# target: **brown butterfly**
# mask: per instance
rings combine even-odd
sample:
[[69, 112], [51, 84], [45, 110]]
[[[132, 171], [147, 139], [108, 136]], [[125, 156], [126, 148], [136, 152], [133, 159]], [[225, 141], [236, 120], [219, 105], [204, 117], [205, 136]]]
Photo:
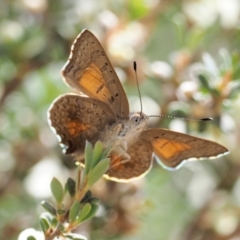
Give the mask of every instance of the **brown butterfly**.
[[214, 142], [202, 139], [185, 134], [159, 128], [151, 129], [146, 129], [149, 117], [141, 112], [130, 115], [128, 100], [116, 73], [109, 60], [103, 48], [95, 36], [89, 30], [83, 30], [73, 43], [69, 59], [63, 68], [61, 73], [66, 84], [87, 96], [72, 94], [63, 95], [59, 97], [54, 101], [49, 110], [49, 119], [50, 125], [58, 137], [61, 146], [65, 154], [70, 154], [76, 157], [82, 156], [84, 150], [86, 139], [93, 144], [98, 140], [102, 141], [105, 147], [113, 146], [110, 154], [111, 160], [111, 166], [107, 173], [108, 178], [117, 181], [125, 181], [142, 176], [150, 170], [152, 163], [152, 157], [153, 153], [157, 156], [166, 167], [175, 168], [179, 166], [187, 160], [211, 158], [216, 158], [228, 153], [228, 149]]

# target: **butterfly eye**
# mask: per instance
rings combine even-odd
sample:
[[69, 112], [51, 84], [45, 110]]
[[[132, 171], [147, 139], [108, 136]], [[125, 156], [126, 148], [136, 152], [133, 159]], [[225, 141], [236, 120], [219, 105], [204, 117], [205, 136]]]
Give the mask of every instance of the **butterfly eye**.
[[140, 123], [141, 119], [142, 118], [138, 115], [133, 115], [130, 120], [131, 120], [132, 123], [136, 125], [138, 125]]

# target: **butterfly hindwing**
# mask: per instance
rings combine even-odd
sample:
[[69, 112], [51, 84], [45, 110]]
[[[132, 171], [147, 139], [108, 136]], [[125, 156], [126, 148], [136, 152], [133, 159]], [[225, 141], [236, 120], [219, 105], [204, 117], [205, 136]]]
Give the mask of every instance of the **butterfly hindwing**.
[[60, 144], [62, 145], [63, 151], [67, 154], [80, 153], [84, 151], [85, 144], [86, 140], [87, 140], [94, 144], [99, 138], [100, 131], [102, 131], [106, 126], [115, 122], [115, 118], [114, 114], [108, 106], [104, 103], [97, 100], [72, 94], [67, 94], [59, 97], [54, 101], [49, 110], [49, 121], [50, 125], [58, 136]]
[[124, 160], [122, 156], [116, 155], [113, 153], [110, 155], [111, 159], [111, 166], [107, 173], [107, 177], [113, 180], [122, 181], [126, 181], [130, 179], [139, 177], [144, 175], [151, 169], [152, 163], [152, 148], [151, 144], [147, 141], [142, 139], [138, 139], [140, 140], [135, 141], [132, 145], [128, 147], [127, 153], [131, 158], [130, 160], [122, 163]]

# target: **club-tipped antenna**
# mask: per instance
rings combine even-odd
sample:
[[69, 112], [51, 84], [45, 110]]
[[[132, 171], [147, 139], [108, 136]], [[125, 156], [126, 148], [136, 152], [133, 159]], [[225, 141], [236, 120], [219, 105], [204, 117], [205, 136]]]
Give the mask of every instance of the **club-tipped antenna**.
[[[174, 119], [179, 119], [189, 121], [211, 121], [214, 119], [209, 117], [203, 118], [187, 118], [174, 116], [168, 115], [151, 115], [147, 117], [151, 118], [150, 117], [169, 118]], [[141, 114], [142, 112], [142, 101], [140, 89], [137, 75], [137, 64], [135, 60], [133, 63], [133, 66], [135, 74], [136, 81], [139, 95], [140, 102], [141, 108]]]
[[189, 118], [179, 117], [168, 115], [152, 115], [148, 116], [149, 118], [152, 117], [167, 118], [175, 119], [179, 119], [189, 121], [211, 121], [214, 119], [212, 118], [207, 117], [205, 118]]
[[137, 85], [139, 96], [140, 101], [141, 111], [140, 113], [142, 114], [142, 100], [140, 90], [138, 79], [137, 74], [137, 64], [135, 60], [133, 63], [134, 73], [135, 71], [135, 77]]

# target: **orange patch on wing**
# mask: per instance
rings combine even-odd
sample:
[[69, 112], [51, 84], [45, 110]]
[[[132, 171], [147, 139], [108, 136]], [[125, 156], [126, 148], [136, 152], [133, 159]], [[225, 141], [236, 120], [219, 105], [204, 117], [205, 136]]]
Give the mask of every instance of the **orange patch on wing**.
[[95, 64], [91, 63], [84, 71], [83, 75], [78, 80], [79, 84], [88, 96], [92, 97], [96, 97], [101, 100], [105, 102], [106, 100], [106, 96], [111, 97], [111, 93], [107, 87], [101, 71]]
[[154, 151], [157, 155], [162, 156], [166, 159], [168, 159], [174, 156], [175, 155], [180, 153], [191, 148], [191, 146], [185, 143], [181, 143], [172, 141], [165, 139], [159, 139], [155, 141], [154, 141], [153, 145]]
[[104, 84], [103, 81], [102, 73], [101, 72], [97, 66], [95, 64], [91, 63], [84, 71], [84, 72], [80, 79], [78, 79], [79, 85], [86, 89], [93, 89], [101, 83]]
[[113, 153], [110, 157], [111, 162], [110, 166], [111, 168], [116, 170], [117, 169], [121, 168], [122, 163], [121, 165], [122, 160], [121, 156], [114, 154]]
[[68, 131], [72, 136], [77, 135], [81, 132], [84, 131], [85, 131], [90, 127], [86, 124], [83, 124], [77, 121], [70, 121], [65, 124], [67, 125], [65, 125]]

